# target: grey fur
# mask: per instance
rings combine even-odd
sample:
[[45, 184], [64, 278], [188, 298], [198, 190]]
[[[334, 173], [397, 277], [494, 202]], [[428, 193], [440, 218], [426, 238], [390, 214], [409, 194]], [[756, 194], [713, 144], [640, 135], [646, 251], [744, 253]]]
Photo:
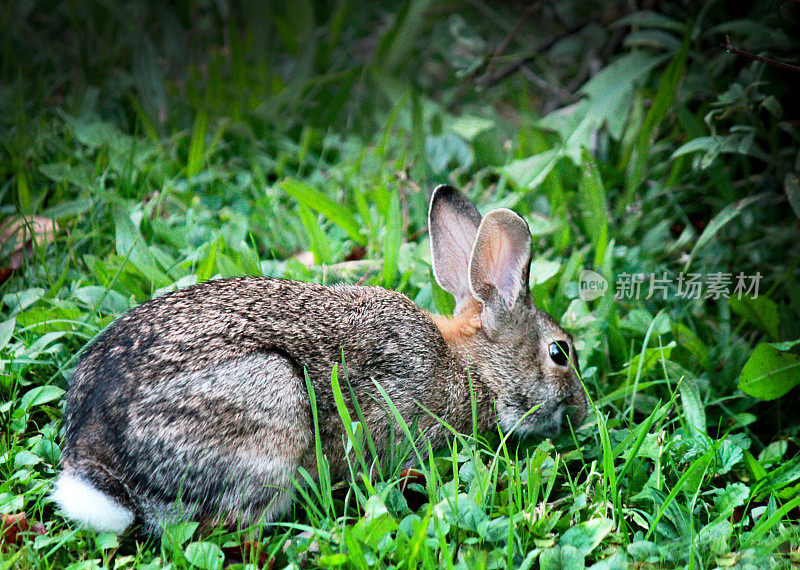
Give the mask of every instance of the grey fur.
[[[268, 278], [235, 278], [204, 283], [151, 300], [120, 317], [92, 343], [77, 366], [66, 399], [62, 473], [82, 478], [137, 514], [148, 532], [159, 533], [162, 521], [181, 518], [238, 526], [278, 517], [288, 509], [298, 466], [317, 476], [311, 411], [303, 374], [307, 370], [316, 395], [322, 445], [334, 479], [346, 477], [348, 469], [342, 446], [344, 428], [335, 407], [330, 382], [332, 368], [344, 360], [347, 371], [339, 374], [346, 396], [353, 390], [380, 455], [386, 450], [394, 422], [374, 384], [382, 385], [409, 424], [415, 421], [434, 448], [446, 444], [449, 431], [420, 409], [421, 405], [462, 433], [472, 431], [470, 377], [476, 394], [479, 430], [488, 430], [497, 422], [504, 430], [552, 435], [558, 432], [567, 406], [574, 406], [573, 423], [580, 423], [586, 415], [586, 398], [573, 366], [559, 366], [548, 357], [548, 345], [556, 339], [569, 342], [571, 361], [575, 356], [570, 337], [548, 316], [532, 305], [528, 293], [498, 315], [491, 331], [469, 326], [471, 309], [480, 314], [480, 302], [471, 298], [456, 299], [460, 312], [453, 320], [427, 314], [401, 294], [377, 287], [327, 286]], [[476, 224], [477, 210], [454, 216], [468, 201], [451, 188], [433, 193], [432, 214], [439, 200], [454, 200], [456, 206], [437, 208], [448, 215], [430, 224], [438, 244], [451, 235], [475, 235], [475, 230], [457, 231], [451, 224]], [[434, 265], [454, 270], [434, 251]], [[523, 278], [525, 285], [530, 258], [527, 251]], [[494, 235], [483, 235], [477, 239], [490, 244]], [[462, 262], [457, 270], [468, 273]]]

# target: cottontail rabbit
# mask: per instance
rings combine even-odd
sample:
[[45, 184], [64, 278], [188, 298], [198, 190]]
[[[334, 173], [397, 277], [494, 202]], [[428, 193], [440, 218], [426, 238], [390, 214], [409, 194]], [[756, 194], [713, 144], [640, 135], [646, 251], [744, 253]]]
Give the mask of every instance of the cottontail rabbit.
[[162, 522], [186, 519], [237, 526], [276, 519], [291, 505], [295, 472], [300, 465], [315, 476], [317, 470], [312, 413], [303, 371], [307, 371], [316, 396], [321, 443], [334, 479], [346, 477], [348, 469], [343, 447], [344, 429], [333, 398], [330, 375], [335, 364], [345, 362], [339, 375], [347, 401], [353, 390], [379, 454], [385, 451], [394, 420], [375, 384], [382, 386], [409, 425], [415, 424], [434, 447], [444, 445], [450, 432], [420, 406], [461, 432], [472, 431], [471, 383], [475, 392], [478, 429], [495, 426], [521, 434], [557, 435], [569, 407], [573, 426], [586, 417], [585, 393], [576, 373], [574, 343], [553, 319], [532, 304], [528, 284], [532, 237], [524, 220], [508, 209], [492, 210], [483, 220], [474, 205], [454, 188], [440, 185], [433, 193], [429, 215], [433, 269], [436, 281], [456, 298], [455, 317], [429, 315], [400, 293], [377, 287], [327, 286], [269, 278], [236, 278], [207, 282], [153, 299], [118, 318], [87, 348], [74, 373], [65, 403], [65, 437], [60, 472], [53, 495], [66, 515], [95, 529], [121, 532], [138, 519], [146, 532], [159, 534]]

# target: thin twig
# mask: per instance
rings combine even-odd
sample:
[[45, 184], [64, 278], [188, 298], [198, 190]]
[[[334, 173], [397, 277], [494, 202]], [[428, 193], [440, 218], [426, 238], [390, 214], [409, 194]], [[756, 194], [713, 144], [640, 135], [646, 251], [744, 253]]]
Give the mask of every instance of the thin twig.
[[791, 71], [800, 72], [800, 66], [786, 63], [760, 56], [733, 46], [728, 35], [726, 35], [726, 43], [720, 45], [729, 53], [738, 55], [776, 67], [789, 70]]
[[560, 103], [571, 103], [581, 99], [571, 91], [567, 91], [556, 85], [551, 83], [536, 74], [526, 65], [519, 66], [519, 71], [530, 81], [539, 88], [552, 94], [559, 98]]
[[408, 167], [395, 171], [395, 175], [400, 182], [410, 187], [413, 192], [418, 193], [423, 191], [419, 186], [410, 176]]
[[362, 277], [357, 281], [355, 285], [359, 286], [363, 284], [367, 279], [374, 271], [373, 269], [370, 269], [362, 275]]
[[506, 36], [503, 41], [499, 44], [490, 57], [488, 64], [484, 73], [477, 81], [479, 84], [489, 78], [494, 70], [497, 59], [504, 53], [510, 44], [514, 36], [518, 34], [524, 21], [531, 12], [538, 9], [543, 4], [543, 0], [528, 5], [516, 21], [513, 27]]
[[518, 70], [521, 65], [525, 65], [531, 61], [540, 53], [550, 48], [557, 42], [567, 36], [578, 31], [588, 23], [589, 19], [584, 19], [569, 28], [550, 38], [526, 53], [516, 60], [511, 62], [491, 76], [485, 74], [477, 79], [475, 83], [480, 86], [484, 87], [488, 87], [497, 83]]

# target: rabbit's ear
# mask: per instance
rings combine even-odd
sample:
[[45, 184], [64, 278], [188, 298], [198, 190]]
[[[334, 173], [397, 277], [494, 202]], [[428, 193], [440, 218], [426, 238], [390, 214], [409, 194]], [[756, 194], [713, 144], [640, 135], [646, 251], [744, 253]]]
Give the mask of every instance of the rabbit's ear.
[[469, 265], [473, 247], [481, 220], [481, 216], [474, 204], [462, 194], [449, 185], [440, 185], [434, 190], [431, 200], [429, 212], [429, 224], [432, 266], [435, 279], [442, 288], [454, 296], [456, 304], [455, 313], [458, 313], [470, 297], [469, 274]]
[[497, 329], [499, 320], [520, 302], [530, 295], [528, 281], [531, 259], [531, 235], [527, 224], [519, 215], [505, 208], [491, 211], [481, 222], [472, 253], [469, 270], [470, 286], [473, 295], [482, 302], [481, 324], [489, 331]]

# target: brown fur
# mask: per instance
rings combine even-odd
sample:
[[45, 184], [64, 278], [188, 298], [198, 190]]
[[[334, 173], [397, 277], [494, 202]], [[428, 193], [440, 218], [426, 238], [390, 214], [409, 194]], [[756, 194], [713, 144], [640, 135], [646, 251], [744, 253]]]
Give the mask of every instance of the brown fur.
[[480, 313], [481, 309], [480, 304], [477, 300], [472, 299], [468, 306], [459, 314], [451, 317], [451, 316], [432, 314], [430, 316], [436, 325], [444, 339], [453, 349], [463, 343], [477, 332], [481, 327]]
[[[451, 434], [436, 417], [463, 433], [472, 431], [471, 385], [476, 396], [478, 430], [488, 430], [497, 422], [505, 430], [548, 435], [558, 432], [567, 405], [575, 406], [574, 420], [581, 421], [586, 413], [585, 397], [574, 367], [558, 366], [549, 360], [546, 347], [554, 340], [572, 341], [551, 318], [532, 305], [526, 288], [530, 243], [525, 223], [506, 234], [503, 227], [520, 223], [504, 214], [486, 215], [498, 228], [464, 230], [465, 239], [487, 240], [494, 246], [476, 254], [470, 247], [452, 249], [456, 256], [476, 258], [476, 279], [457, 276], [446, 286], [461, 291], [454, 318], [427, 314], [401, 294], [377, 287], [327, 286], [268, 278], [235, 278], [204, 283], [151, 300], [120, 317], [93, 342], [76, 367], [66, 399], [62, 471], [84, 479], [137, 514], [148, 532], [159, 533], [161, 521], [184, 518], [238, 525], [278, 517], [289, 507], [298, 466], [317, 474], [313, 420], [304, 376], [307, 372], [316, 398], [322, 447], [334, 479], [346, 478], [349, 466], [342, 450], [345, 433], [331, 390], [331, 374], [335, 366], [351, 416], [356, 417], [350, 389], [361, 409], [379, 456], [384, 456], [396, 423], [376, 385], [382, 386], [409, 425], [414, 425], [434, 448], [444, 445]], [[442, 251], [449, 251], [441, 228], [481, 222], [473, 206], [454, 190], [445, 188], [434, 195], [442, 215], [432, 213], [432, 236], [437, 236], [433, 264], [444, 263]], [[501, 279], [496, 292], [490, 282], [504, 267], [526, 272], [515, 280]], [[465, 262], [446, 259], [466, 275]]]

